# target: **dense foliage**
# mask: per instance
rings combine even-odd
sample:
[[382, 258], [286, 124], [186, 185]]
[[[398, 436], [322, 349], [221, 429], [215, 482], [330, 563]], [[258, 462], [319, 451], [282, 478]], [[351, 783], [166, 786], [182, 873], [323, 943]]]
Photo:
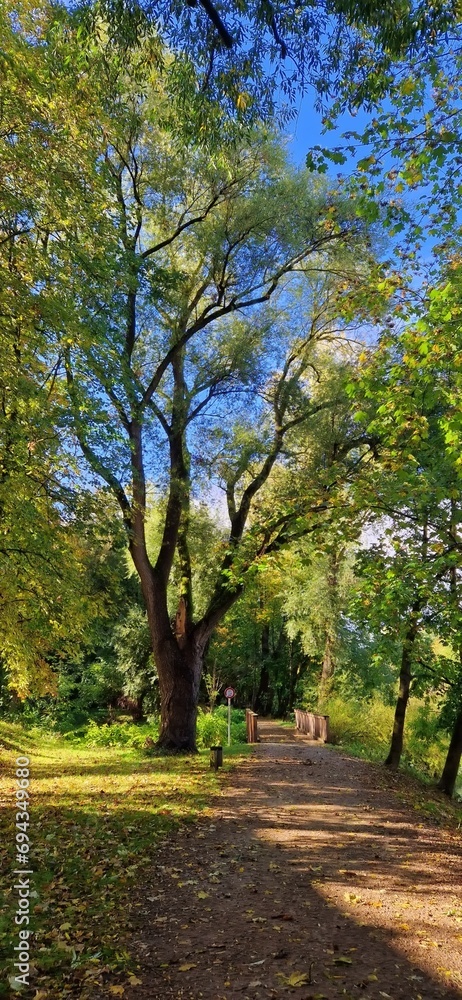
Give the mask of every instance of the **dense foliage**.
[[[2, 712], [107, 746], [142, 740], [146, 719], [163, 749], [191, 749], [225, 737], [221, 700], [226, 683], [237, 687], [237, 705], [287, 717], [296, 706], [337, 706], [351, 699], [386, 716], [398, 692], [387, 764], [396, 768], [414, 740], [450, 744], [439, 787], [453, 794], [462, 749], [461, 482], [460, 194], [457, 173], [460, 139], [458, 27], [450, 7], [392, 4], [386, 11], [344, 2], [298, 9], [291, 21], [277, 4], [229, 7], [227, 15], [208, 5], [77, 5], [77, 10], [26, 1], [0, 7], [2, 50], [0, 253], [0, 695]], [[272, 110], [267, 69], [275, 59], [287, 97], [308, 83], [327, 106], [330, 124], [344, 107], [375, 108], [372, 122], [329, 155], [337, 165], [366, 145], [353, 179], [328, 180], [326, 154], [309, 155], [310, 170], [296, 170], [289, 164]], [[415, 726], [407, 744], [405, 724], [409, 698]], [[417, 221], [416, 207], [427, 209], [428, 225]], [[130, 737], [126, 723], [130, 717], [141, 730]], [[234, 737], [242, 738], [241, 717], [234, 724]], [[427, 769], [441, 770], [441, 755]]]

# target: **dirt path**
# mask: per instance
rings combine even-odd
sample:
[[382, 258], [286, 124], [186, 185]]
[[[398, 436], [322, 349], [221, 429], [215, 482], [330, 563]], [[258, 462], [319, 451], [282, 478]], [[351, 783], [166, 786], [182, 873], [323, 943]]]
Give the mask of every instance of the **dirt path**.
[[435, 1000], [462, 997], [462, 843], [460, 837], [421, 820], [413, 809], [403, 806], [394, 792], [377, 786], [377, 768], [308, 741], [269, 723], [263, 723], [257, 752], [230, 776], [211, 821], [177, 835], [158, 853], [156, 868], [141, 888], [134, 912], [134, 946], [139, 957], [138, 986], [125, 986], [124, 1000], [257, 1000], [295, 996], [300, 1000], [345, 998], [349, 1000]]

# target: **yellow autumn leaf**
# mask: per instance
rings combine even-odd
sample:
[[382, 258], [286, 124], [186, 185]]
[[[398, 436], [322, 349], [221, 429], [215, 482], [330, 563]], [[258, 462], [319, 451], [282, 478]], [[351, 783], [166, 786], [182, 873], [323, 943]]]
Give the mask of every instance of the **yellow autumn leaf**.
[[401, 92], [405, 95], [409, 95], [413, 93], [416, 88], [416, 82], [412, 77], [408, 77], [401, 85]]
[[122, 986], [109, 986], [109, 991], [112, 995], [117, 996], [122, 996], [124, 992], [124, 987]]
[[300, 987], [306, 984], [308, 980], [307, 974], [298, 972], [294, 972], [287, 976], [281, 973], [277, 974], [281, 981], [281, 984], [294, 987]]
[[236, 101], [236, 106], [239, 111], [244, 111], [248, 105], [250, 100], [250, 94], [244, 91], [238, 94]]
[[131, 986], [141, 985], [143, 981], [134, 975], [131, 976], [130, 976], [128, 981]]
[[179, 971], [186, 972], [196, 967], [196, 963], [185, 963], [179, 967]]
[[197, 894], [197, 898], [201, 899], [205, 899], [209, 897], [209, 894], [203, 891], [199, 891]]

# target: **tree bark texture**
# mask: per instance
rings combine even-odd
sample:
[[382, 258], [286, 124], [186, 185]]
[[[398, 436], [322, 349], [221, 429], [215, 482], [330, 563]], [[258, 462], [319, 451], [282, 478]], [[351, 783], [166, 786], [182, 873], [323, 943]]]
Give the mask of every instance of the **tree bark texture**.
[[457, 716], [452, 735], [446, 759], [441, 777], [437, 787], [447, 795], [451, 797], [453, 794], [458, 774], [460, 762], [462, 754], [462, 707]]
[[417, 619], [418, 610], [415, 606], [413, 611], [403, 644], [399, 682], [399, 691], [396, 705], [390, 750], [384, 764], [393, 770], [398, 770], [403, 748], [405, 718], [412, 678], [412, 654], [419, 627]]
[[165, 647], [161, 653], [158, 649], [155, 658], [159, 679], [161, 714], [161, 726], [157, 745], [162, 749], [189, 752], [196, 752], [196, 729], [198, 694], [202, 669], [202, 659], [190, 648], [180, 650], [174, 642]]
[[331, 685], [333, 676], [335, 671], [334, 644], [332, 637], [329, 632], [326, 632], [322, 669], [320, 681], [320, 694], [325, 696], [328, 692]]

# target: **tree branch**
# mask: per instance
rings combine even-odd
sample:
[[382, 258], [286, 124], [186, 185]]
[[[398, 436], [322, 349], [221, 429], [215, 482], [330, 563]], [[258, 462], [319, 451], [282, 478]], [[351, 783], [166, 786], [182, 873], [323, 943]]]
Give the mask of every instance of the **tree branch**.
[[124, 525], [129, 535], [131, 535], [132, 527], [132, 511], [130, 503], [120, 482], [114, 474], [100, 459], [86, 440], [79, 418], [79, 408], [75, 390], [74, 378], [70, 358], [70, 352], [66, 350], [64, 360], [69, 397], [74, 416], [75, 431], [83, 454], [90, 466], [107, 484], [113, 492], [122, 511]]

